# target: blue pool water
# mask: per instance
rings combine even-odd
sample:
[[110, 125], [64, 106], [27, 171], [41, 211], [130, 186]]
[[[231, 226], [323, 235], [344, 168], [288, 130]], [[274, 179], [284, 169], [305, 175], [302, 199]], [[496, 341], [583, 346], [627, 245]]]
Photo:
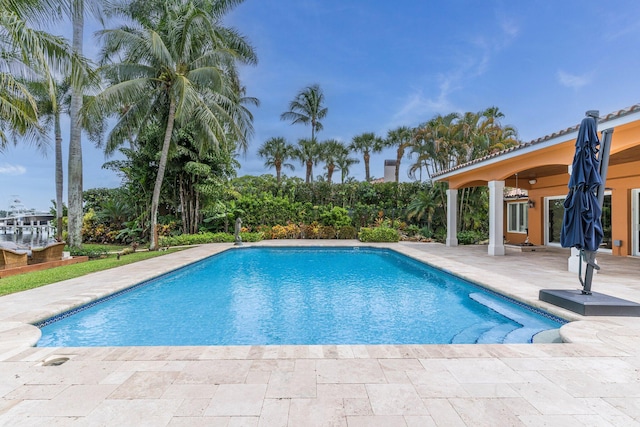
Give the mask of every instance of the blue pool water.
[[369, 248], [241, 248], [227, 251], [137, 286], [130, 290], [71, 313], [65, 313], [42, 323], [42, 337], [37, 346], [235, 345], [334, 344], [394, 344], [530, 342], [533, 335], [543, 330], [558, 328], [562, 321], [529, 309], [449, 274], [389, 250]]

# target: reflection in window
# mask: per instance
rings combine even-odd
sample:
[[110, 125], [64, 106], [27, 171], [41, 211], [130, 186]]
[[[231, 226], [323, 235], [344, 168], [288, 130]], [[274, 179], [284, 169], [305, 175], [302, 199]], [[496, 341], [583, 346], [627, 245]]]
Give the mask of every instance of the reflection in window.
[[548, 204], [548, 242], [553, 243], [560, 244], [560, 237], [562, 226], [562, 222], [564, 211], [564, 199], [555, 199], [549, 199]]
[[515, 233], [526, 233], [528, 226], [528, 202], [518, 202], [516, 203], [509, 203], [507, 215], [508, 215], [508, 227], [507, 231]]
[[[564, 213], [564, 199], [556, 198], [548, 199], [548, 210], [547, 214], [548, 218], [548, 243], [554, 243], [559, 244], [562, 225], [562, 221]], [[603, 239], [600, 248], [605, 249], [612, 249], [611, 226], [611, 195], [605, 195], [603, 203], [602, 216]]]

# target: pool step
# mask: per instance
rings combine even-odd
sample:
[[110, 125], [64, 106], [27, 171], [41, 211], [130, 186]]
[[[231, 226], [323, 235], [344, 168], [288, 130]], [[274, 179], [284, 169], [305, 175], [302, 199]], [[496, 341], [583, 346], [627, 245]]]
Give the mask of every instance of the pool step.
[[505, 342], [506, 337], [515, 330], [519, 327], [512, 324], [499, 324], [485, 332], [477, 339], [476, 343], [481, 344], [490, 344], [501, 343]]
[[490, 322], [480, 322], [472, 325], [464, 329], [458, 333], [451, 339], [450, 344], [469, 344], [476, 343], [477, 339], [485, 333], [495, 327], [495, 324]]
[[531, 342], [533, 336], [543, 330], [549, 329], [544, 323], [540, 322], [533, 318], [528, 318], [508, 305], [497, 300], [489, 297], [480, 293], [471, 293], [468, 297], [492, 309], [522, 326], [509, 332], [504, 336], [503, 343], [516, 343]]

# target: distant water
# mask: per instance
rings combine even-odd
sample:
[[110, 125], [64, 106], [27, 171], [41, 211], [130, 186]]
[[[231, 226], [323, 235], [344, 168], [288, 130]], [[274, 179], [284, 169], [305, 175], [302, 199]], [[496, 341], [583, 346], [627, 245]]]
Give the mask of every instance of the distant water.
[[55, 234], [53, 230], [48, 233], [30, 233], [26, 232], [17, 234], [7, 231], [6, 232], [0, 229], [0, 241], [14, 241], [18, 246], [27, 247], [42, 247], [54, 241]]

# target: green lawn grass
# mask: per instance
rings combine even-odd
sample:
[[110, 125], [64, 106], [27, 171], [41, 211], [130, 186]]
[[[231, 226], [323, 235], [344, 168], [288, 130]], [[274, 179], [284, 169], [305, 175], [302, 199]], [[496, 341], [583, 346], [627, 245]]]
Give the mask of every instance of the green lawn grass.
[[35, 288], [60, 281], [74, 278], [94, 272], [100, 271], [171, 253], [182, 249], [177, 248], [166, 251], [138, 252], [122, 256], [118, 260], [117, 255], [113, 254], [101, 259], [91, 260], [86, 262], [53, 268], [45, 270], [21, 274], [0, 279], [0, 296]]
[[131, 246], [125, 245], [103, 244], [88, 243], [84, 243], [81, 247], [85, 250], [99, 251], [110, 252], [116, 252], [121, 251], [126, 248]]

